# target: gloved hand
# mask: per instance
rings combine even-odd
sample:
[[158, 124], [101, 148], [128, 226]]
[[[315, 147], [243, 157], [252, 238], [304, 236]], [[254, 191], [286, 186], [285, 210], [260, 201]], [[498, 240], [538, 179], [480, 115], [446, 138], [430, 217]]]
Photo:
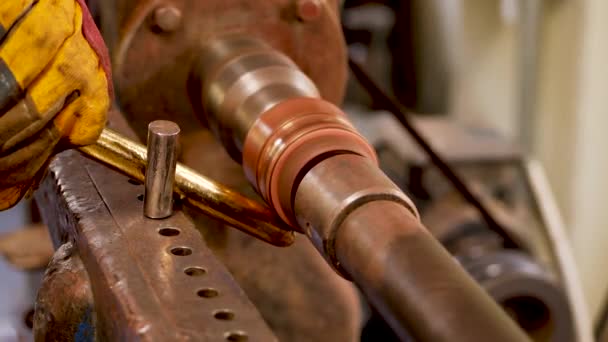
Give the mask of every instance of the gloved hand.
[[104, 127], [111, 96], [110, 72], [106, 49], [87, 9], [82, 0], [0, 0], [0, 211], [13, 206], [31, 189], [35, 186], [44, 173], [50, 157], [55, 153], [68, 148], [94, 143]]

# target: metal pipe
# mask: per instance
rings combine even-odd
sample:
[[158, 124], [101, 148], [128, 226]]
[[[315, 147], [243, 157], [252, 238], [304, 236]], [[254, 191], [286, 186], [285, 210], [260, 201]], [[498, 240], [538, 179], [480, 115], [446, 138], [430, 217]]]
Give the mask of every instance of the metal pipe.
[[233, 159], [240, 162], [245, 138], [257, 116], [286, 98], [301, 97], [319, 97], [319, 93], [313, 82], [287, 57], [266, 48], [246, 37], [234, 36], [227, 40], [213, 40], [206, 45], [200, 55], [201, 59], [195, 66], [196, 70], [192, 74], [201, 88], [199, 93], [206, 94], [201, 100], [201, 109], [215, 115], [203, 115], [209, 127], [222, 142]]
[[360, 156], [348, 154], [328, 158], [317, 164], [306, 174], [298, 187], [295, 197], [295, 210], [299, 225], [312, 228], [313, 240], [322, 250], [334, 267], [357, 283], [371, 303], [393, 329], [396, 334], [406, 341], [408, 333], [421, 341], [525, 341], [525, 336], [486, 293], [467, 274], [421, 224], [409, 200], [372, 162]]
[[152, 121], [148, 126], [147, 147], [147, 162], [145, 176], [144, 215], [153, 219], [161, 219], [171, 216], [173, 209], [173, 186], [176, 170], [178, 141], [180, 130], [179, 126], [173, 122], [162, 120]]
[[389, 201], [373, 201], [353, 211], [337, 231], [337, 256], [342, 265], [359, 285], [370, 301], [382, 315], [398, 336], [405, 340], [410, 332], [417, 341], [527, 341], [527, 337], [496, 304], [456, 263], [440, 244], [401, 206]]
[[[229, 188], [197, 173], [193, 170], [179, 163], [176, 168], [175, 182], [173, 190], [180, 197], [181, 201], [199, 210], [208, 215], [240, 230], [261, 240], [277, 246], [288, 246], [294, 242], [294, 234], [289, 226], [282, 222], [272, 210], [256, 201], [248, 198]], [[96, 143], [79, 149], [85, 155], [110, 167], [134, 179], [143, 182], [147, 156], [146, 148], [142, 145], [130, 140], [111, 130], [106, 128]]]
[[[242, 36], [223, 37], [205, 46], [195, 76], [201, 79], [200, 100], [205, 110], [200, 114], [214, 124], [216, 133], [237, 160], [242, 160], [246, 176], [262, 196], [284, 220], [300, 227], [330, 264], [344, 276], [352, 278], [395, 331], [405, 340], [410, 332], [417, 339], [427, 341], [527, 341], [527, 337], [495, 302], [466, 273], [420, 223], [415, 206], [378, 168], [374, 150], [357, 132], [340, 109], [321, 99], [311, 91], [306, 97], [287, 90], [309, 88], [311, 82], [304, 79], [295, 65], [284, 61], [287, 57], [258, 40]], [[253, 51], [264, 61], [250, 65], [240, 62]], [[266, 105], [257, 105], [256, 110], [242, 111], [243, 104], [252, 101], [263, 104], [265, 98], [273, 99]], [[256, 65], [273, 70], [271, 74], [261, 72]], [[248, 122], [244, 127], [236, 122]]]

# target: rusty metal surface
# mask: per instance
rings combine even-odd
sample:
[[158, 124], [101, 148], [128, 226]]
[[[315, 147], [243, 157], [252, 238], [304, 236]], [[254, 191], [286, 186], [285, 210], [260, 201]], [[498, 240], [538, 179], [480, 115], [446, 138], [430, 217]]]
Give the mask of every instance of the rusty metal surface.
[[[270, 0], [262, 1], [240, 0], [218, 0], [210, 1], [188, 0], [118, 0], [116, 6], [120, 37], [114, 53], [115, 80], [123, 111], [134, 121], [148, 122], [159, 118], [157, 113], [171, 113], [171, 119], [179, 124], [184, 130], [184, 135], [204, 127], [195, 117], [187, 96], [187, 80], [195, 59], [202, 44], [211, 37], [228, 33], [245, 32], [261, 38], [274, 47], [291, 57], [318, 86], [324, 98], [338, 104], [343, 97], [347, 73], [345, 62], [345, 47], [341, 31], [337, 0], [321, 0], [311, 2], [318, 6], [318, 16], [310, 16], [309, 5], [303, 7], [305, 13], [300, 13], [302, 7], [292, 0]], [[178, 24], [171, 23], [172, 30], [168, 31], [158, 29], [167, 18], [162, 18], [161, 22], [154, 18], [160, 7], [169, 8], [165, 13], [181, 13]], [[137, 126], [138, 136], [145, 137], [145, 130]], [[143, 95], [147, 101], [140, 101]]]
[[56, 245], [74, 239], [90, 278], [95, 301], [100, 337], [106, 340], [217, 340], [245, 338], [266, 341], [276, 339], [257, 311], [223, 266], [212, 254], [191, 222], [179, 211], [166, 220], [149, 220], [142, 215], [142, 203], [137, 197], [143, 193], [143, 186], [130, 184], [127, 178], [83, 158], [76, 152], [67, 152], [58, 156], [51, 165], [49, 173], [36, 195], [43, 217], [48, 225]]
[[67, 341], [71, 340], [82, 341], [93, 341], [95, 337], [95, 316], [93, 295], [89, 278], [77, 250], [72, 242], [66, 242], [57, 250], [48, 266], [36, 299], [36, 308], [33, 321], [34, 337], [36, 341]]

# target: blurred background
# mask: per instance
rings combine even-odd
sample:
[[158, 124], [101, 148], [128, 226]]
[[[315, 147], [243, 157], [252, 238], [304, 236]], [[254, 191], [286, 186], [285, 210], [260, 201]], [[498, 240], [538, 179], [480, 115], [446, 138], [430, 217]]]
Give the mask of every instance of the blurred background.
[[[601, 196], [608, 188], [608, 153], [604, 150], [608, 145], [608, 136], [604, 132], [608, 124], [608, 69], [606, 64], [608, 49], [605, 38], [608, 26], [603, 14], [608, 13], [608, 2], [602, 0], [564, 1], [498, 1], [467, 0], [463, 1], [443, 1], [444, 5], [455, 8], [454, 27], [451, 31], [459, 47], [451, 55], [453, 72], [449, 81], [451, 92], [448, 102], [449, 111], [462, 120], [473, 123], [491, 125], [507, 136], [518, 139], [535, 156], [543, 163], [563, 216], [572, 245], [590, 312], [597, 318], [604, 302], [608, 281], [608, 273], [605, 269], [608, 258], [608, 230], [605, 223], [608, 219], [608, 211]], [[540, 11], [534, 15], [526, 11]], [[536, 23], [529, 17], [538, 18]]]
[[[387, 74], [386, 65], [375, 62], [374, 57], [381, 60], [383, 56], [366, 56], [368, 69], [375, 71], [377, 78], [383, 79], [405, 106], [419, 113], [448, 114], [465, 125], [494, 129], [501, 135], [517, 143], [525, 152], [541, 161], [561, 212], [579, 271], [588, 308], [593, 317], [598, 318], [608, 289], [608, 273], [604, 269], [608, 254], [608, 230], [605, 226], [608, 214], [601, 196], [608, 187], [608, 154], [605, 150], [608, 138], [604, 131], [608, 125], [608, 66], [608, 46], [606, 42], [608, 2], [600, 0], [411, 0], [394, 2], [386, 1], [365, 5], [368, 12], [372, 6], [378, 19], [367, 23], [356, 15], [345, 18], [345, 26], [374, 25], [379, 35], [386, 34], [388, 45], [393, 52], [393, 75]], [[361, 8], [356, 0], [345, 5]], [[379, 39], [371, 44], [382, 44], [385, 40]], [[358, 49], [356, 45], [350, 51], [356, 55]]]

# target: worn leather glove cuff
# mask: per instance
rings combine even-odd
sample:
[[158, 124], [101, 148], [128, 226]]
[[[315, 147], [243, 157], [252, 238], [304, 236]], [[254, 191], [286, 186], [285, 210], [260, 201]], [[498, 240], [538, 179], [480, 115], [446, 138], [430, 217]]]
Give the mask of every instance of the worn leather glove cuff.
[[83, 14], [83, 26], [82, 28], [84, 37], [86, 38], [90, 45], [97, 54], [100, 60], [100, 63], [106, 74], [108, 81], [108, 90], [111, 98], [115, 97], [114, 96], [112, 77], [111, 61], [107, 47], [100, 32], [97, 27], [89, 11], [85, 0], [76, 0], [82, 8]]

